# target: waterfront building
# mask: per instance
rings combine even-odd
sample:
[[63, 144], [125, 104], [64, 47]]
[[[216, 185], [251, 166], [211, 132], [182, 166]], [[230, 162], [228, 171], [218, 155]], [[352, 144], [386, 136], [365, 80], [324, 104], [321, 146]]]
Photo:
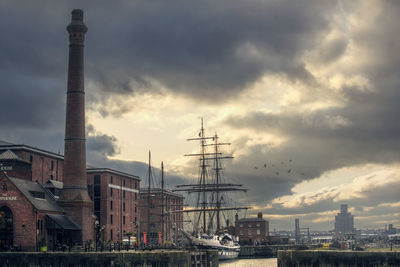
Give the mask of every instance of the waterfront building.
[[256, 218], [244, 218], [240, 219], [236, 216], [235, 226], [236, 236], [238, 236], [241, 243], [247, 243], [249, 244], [260, 243], [258, 244], [267, 242], [267, 239], [269, 235], [269, 222], [263, 218], [263, 213], [259, 212]]
[[335, 217], [335, 228], [334, 226], [335, 232], [335, 236], [336, 238], [340, 238], [346, 235], [355, 233], [354, 224], [354, 216], [349, 212], [348, 211], [348, 205], [346, 204], [342, 204], [340, 209], [340, 213], [338, 213]]
[[152, 245], [165, 243], [165, 241], [170, 242], [175, 242], [180, 233], [178, 230], [183, 228], [183, 205], [184, 197], [167, 189], [163, 190], [159, 188], [153, 188], [149, 189], [140, 189], [140, 200], [139, 204], [140, 208], [140, 223], [141, 241], [148, 244], [152, 244]]
[[111, 242], [120, 241], [130, 236], [137, 236], [138, 227], [139, 209], [138, 211], [139, 199], [140, 178], [137, 176], [106, 168], [87, 168], [88, 182], [88, 188], [89, 194], [94, 203], [94, 215], [96, 216], [99, 226], [98, 240], [111, 241]]
[[[136, 236], [138, 232], [140, 177], [109, 168], [96, 168], [88, 166], [86, 170], [87, 176], [87, 190], [90, 198], [94, 203], [92, 212], [96, 217], [89, 216], [100, 224], [98, 240], [117, 242], [125, 238], [128, 232]], [[35, 207], [39, 212], [37, 223], [43, 229], [50, 229], [53, 224], [45, 219], [46, 215], [54, 213], [65, 215], [62, 220], [70, 221], [79, 226], [73, 219], [66, 215], [65, 211], [58, 202], [63, 189], [63, 171], [64, 162], [63, 155], [21, 144], [13, 144], [8, 142], [0, 141], [0, 177], [12, 179], [6, 182], [9, 194], [14, 195], [21, 195], [17, 187], [10, 184], [14, 180], [19, 181], [28, 188], [40, 188], [45, 193], [45, 197], [40, 197], [42, 203], [52, 201], [52, 205], [47, 203], [45, 207], [52, 207], [52, 209], [40, 210], [40, 207]], [[15, 238], [12, 243], [16, 246], [21, 246], [28, 250], [35, 249], [36, 243], [45, 242], [51, 247], [53, 243], [66, 243], [70, 234], [64, 236], [59, 233], [51, 236], [46, 236], [45, 232], [40, 232], [37, 237], [28, 238], [31, 234], [28, 227], [22, 229], [16, 225], [12, 231], [16, 237], [23, 233], [24, 241]], [[24, 209], [14, 209], [14, 202], [7, 197], [2, 197], [0, 201], [0, 207], [8, 207], [13, 215], [14, 220], [23, 220], [20, 216], [30, 214]], [[2, 236], [1, 233], [9, 233], [10, 229], [3, 231], [0, 226], [0, 241], [9, 245], [10, 236]], [[94, 236], [88, 240], [95, 240]], [[36, 190], [24, 190], [27, 192]], [[77, 230], [75, 226], [73, 230]]]

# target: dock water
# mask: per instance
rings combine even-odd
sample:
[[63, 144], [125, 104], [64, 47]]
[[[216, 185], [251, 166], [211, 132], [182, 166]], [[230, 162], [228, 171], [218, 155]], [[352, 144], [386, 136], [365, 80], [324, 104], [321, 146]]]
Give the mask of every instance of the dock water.
[[62, 267], [67, 266], [84, 267], [99, 266], [106, 267], [110, 266], [117, 267], [156, 267], [172, 267], [176, 266], [189, 267], [218, 267], [218, 255], [216, 250], [196, 250], [192, 251], [184, 250], [154, 250], [152, 251], [103, 252], [4, 252], [0, 253], [0, 266], [4, 267], [31, 266], [45, 266]]

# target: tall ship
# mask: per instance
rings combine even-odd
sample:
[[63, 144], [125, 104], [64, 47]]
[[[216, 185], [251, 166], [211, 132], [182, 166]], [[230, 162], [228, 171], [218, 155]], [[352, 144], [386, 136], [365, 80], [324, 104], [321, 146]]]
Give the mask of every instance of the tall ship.
[[201, 248], [214, 249], [218, 250], [219, 259], [233, 259], [238, 257], [240, 250], [239, 241], [234, 232], [234, 225], [230, 225], [233, 219], [232, 213], [248, 209], [248, 207], [239, 207], [233, 204], [231, 197], [234, 192], [246, 192], [247, 190], [240, 184], [229, 183], [224, 176], [223, 160], [230, 159], [234, 157], [224, 155], [221, 146], [230, 146], [230, 143], [220, 142], [217, 133], [212, 136], [206, 136], [203, 124], [203, 120], [201, 120], [201, 128], [198, 137], [187, 139], [189, 141], [198, 141], [200, 144], [200, 153], [184, 155], [191, 157], [197, 157], [199, 164], [199, 176], [196, 183], [192, 184], [177, 185], [175, 191], [188, 193], [187, 199], [192, 202], [185, 204], [189, 207], [183, 210], [189, 216], [192, 223], [192, 230], [180, 229], [184, 237], [186, 237], [192, 245]]

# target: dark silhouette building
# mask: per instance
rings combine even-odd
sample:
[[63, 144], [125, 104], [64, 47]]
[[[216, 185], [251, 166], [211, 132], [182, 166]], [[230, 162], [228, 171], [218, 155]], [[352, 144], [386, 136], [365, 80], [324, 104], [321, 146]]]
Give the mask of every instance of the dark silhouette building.
[[347, 204], [342, 204], [340, 209], [340, 213], [338, 213], [335, 217], [335, 236], [338, 238], [342, 237], [347, 234], [350, 234], [355, 232], [354, 225], [354, 217], [349, 211], [348, 213], [348, 208]]

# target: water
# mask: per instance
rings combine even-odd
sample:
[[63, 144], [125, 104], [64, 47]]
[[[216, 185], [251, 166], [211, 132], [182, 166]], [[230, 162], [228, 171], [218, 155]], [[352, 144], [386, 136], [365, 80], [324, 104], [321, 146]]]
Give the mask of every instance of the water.
[[220, 261], [219, 264], [220, 267], [277, 267], [277, 258], [265, 258], [261, 259], [241, 259], [225, 261]]

